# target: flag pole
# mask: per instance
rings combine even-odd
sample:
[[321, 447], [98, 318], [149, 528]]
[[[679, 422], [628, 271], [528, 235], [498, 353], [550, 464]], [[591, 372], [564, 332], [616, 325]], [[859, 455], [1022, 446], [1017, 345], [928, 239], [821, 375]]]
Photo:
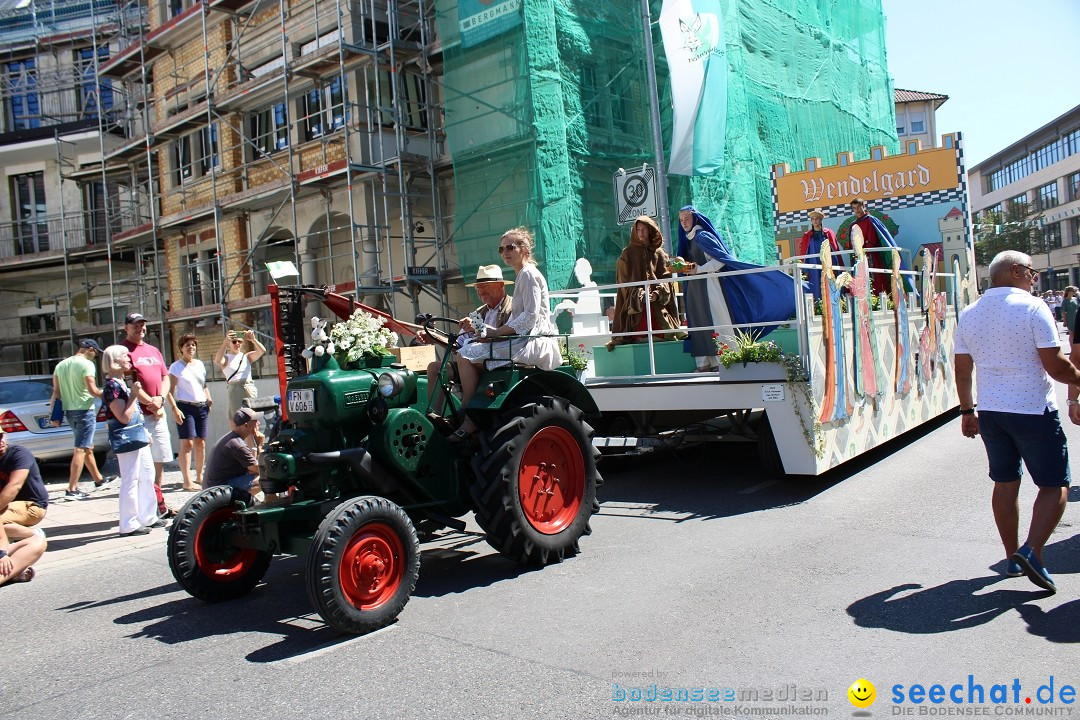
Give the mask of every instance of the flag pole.
[[658, 206], [666, 253], [672, 254], [671, 235], [671, 227], [669, 213], [666, 166], [664, 160], [663, 142], [655, 67], [655, 60], [652, 36], [652, 24], [649, 0], [641, 0], [641, 9], [643, 25], [646, 70], [653, 135], [654, 162], [657, 173], [657, 182]]

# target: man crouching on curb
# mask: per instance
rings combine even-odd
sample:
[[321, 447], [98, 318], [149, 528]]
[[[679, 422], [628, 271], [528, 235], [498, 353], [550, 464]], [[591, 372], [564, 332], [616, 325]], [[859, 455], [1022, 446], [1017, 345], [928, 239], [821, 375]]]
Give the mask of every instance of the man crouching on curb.
[[[1062, 353], [1056, 323], [1046, 303], [1029, 292], [1038, 275], [1028, 255], [1015, 251], [1003, 251], [988, 266], [992, 287], [961, 313], [955, 334], [954, 359], [962, 432], [969, 439], [981, 434], [989, 462], [989, 478], [994, 481], [992, 504], [994, 518], [1007, 558], [1005, 574], [1014, 577], [1024, 573], [1037, 586], [1056, 593], [1054, 580], [1042, 563], [1042, 550], [1065, 510], [1070, 477], [1066, 439], [1057, 412], [1055, 389], [1050, 379], [1069, 385], [1070, 421], [1080, 425], [1080, 409], [1076, 404], [1080, 372]], [[1039, 488], [1026, 541], [1018, 549], [1018, 497], [1023, 463]], [[977, 366], [978, 413], [972, 394], [972, 371]]]
[[[214, 446], [208, 455], [204, 478], [206, 487], [226, 485], [243, 490], [254, 496], [260, 491], [258, 480], [259, 469], [257, 456], [265, 439], [258, 427], [258, 414], [249, 408], [241, 407], [232, 417], [233, 430], [223, 436]], [[254, 436], [255, 446], [253, 450], [247, 443], [247, 439]]]

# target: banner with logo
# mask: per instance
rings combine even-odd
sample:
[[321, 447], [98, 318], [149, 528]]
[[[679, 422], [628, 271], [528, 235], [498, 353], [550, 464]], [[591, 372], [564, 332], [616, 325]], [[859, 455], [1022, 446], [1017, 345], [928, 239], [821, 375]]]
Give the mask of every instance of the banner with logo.
[[462, 45], [469, 48], [521, 24], [522, 20], [521, 9], [523, 0], [459, 0], [459, 23]]
[[659, 20], [672, 88], [673, 126], [668, 173], [682, 175], [707, 175], [715, 172], [723, 166], [725, 150], [727, 96], [727, 60], [720, 0], [664, 0]]

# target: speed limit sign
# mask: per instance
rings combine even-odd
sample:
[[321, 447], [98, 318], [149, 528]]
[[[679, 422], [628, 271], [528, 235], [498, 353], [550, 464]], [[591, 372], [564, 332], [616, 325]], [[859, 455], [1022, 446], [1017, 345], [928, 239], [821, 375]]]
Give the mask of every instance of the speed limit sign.
[[640, 168], [627, 170], [621, 169], [613, 175], [618, 224], [627, 224], [640, 215], [657, 216], [656, 185], [656, 171], [646, 164]]

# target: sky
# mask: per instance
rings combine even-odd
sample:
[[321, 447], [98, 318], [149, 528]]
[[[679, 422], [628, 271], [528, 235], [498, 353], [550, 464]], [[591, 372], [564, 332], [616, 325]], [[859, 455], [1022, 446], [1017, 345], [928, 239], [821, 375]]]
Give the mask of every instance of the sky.
[[938, 93], [950, 96], [937, 112], [938, 135], [955, 131], [963, 132], [966, 164], [968, 169], [1080, 104], [1080, 88], [1077, 47], [1080, 42], [1080, 0], [881, 0], [886, 17], [888, 67], [896, 88]]

